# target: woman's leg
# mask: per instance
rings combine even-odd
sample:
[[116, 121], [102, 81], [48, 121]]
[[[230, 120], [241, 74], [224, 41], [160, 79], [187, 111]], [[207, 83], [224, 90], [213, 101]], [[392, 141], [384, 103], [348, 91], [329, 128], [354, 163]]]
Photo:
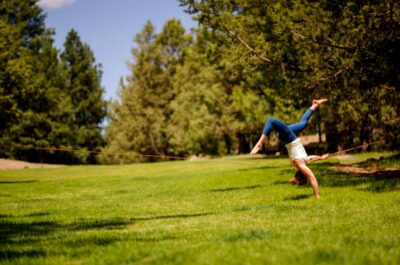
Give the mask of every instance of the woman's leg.
[[266, 136], [268, 136], [270, 132], [271, 132], [273, 128], [279, 135], [279, 139], [283, 141], [284, 142], [290, 142], [296, 139], [297, 138], [293, 131], [286, 124], [279, 120], [274, 118], [269, 118], [266, 123], [262, 134]]
[[255, 154], [262, 149], [262, 145], [265, 141], [269, 135], [272, 130], [274, 130], [278, 133], [279, 137], [278, 137], [280, 141], [284, 142], [289, 143], [293, 141], [297, 138], [295, 134], [286, 124], [279, 120], [274, 118], [268, 118], [265, 125], [263, 132], [259, 140], [252, 150], [250, 154]]
[[313, 111], [310, 107], [302, 116], [299, 123], [289, 125], [288, 127], [297, 135], [307, 127], [308, 123], [308, 121], [313, 112]]
[[313, 100], [313, 102], [312, 106], [308, 109], [306, 111], [302, 116], [299, 123], [289, 125], [288, 127], [297, 135], [307, 127], [308, 121], [315, 109], [316, 109], [323, 103], [327, 101], [327, 99], [322, 99], [318, 100]]
[[278, 138], [281, 142], [285, 143], [289, 143], [293, 141], [298, 137], [295, 135], [302, 131], [307, 125], [309, 119], [313, 111], [323, 103], [327, 101], [327, 99], [322, 99], [318, 100], [314, 100], [312, 105], [303, 115], [299, 124], [293, 124], [288, 126], [279, 120], [273, 118], [269, 118], [266, 123], [262, 134], [259, 140], [252, 150], [250, 154], [255, 154], [262, 149], [262, 145], [266, 140], [269, 134], [273, 129], [277, 132]]

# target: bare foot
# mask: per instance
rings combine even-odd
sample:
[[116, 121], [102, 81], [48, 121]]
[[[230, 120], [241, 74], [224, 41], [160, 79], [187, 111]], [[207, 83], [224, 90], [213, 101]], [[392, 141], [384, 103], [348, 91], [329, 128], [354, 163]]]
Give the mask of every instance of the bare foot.
[[320, 105], [328, 101], [328, 99], [320, 99], [318, 100], [313, 100], [312, 104], [314, 105], [315, 104], [319, 106]]
[[328, 101], [328, 99], [321, 99], [317, 100], [313, 100], [312, 104], [311, 109], [314, 110], [320, 106], [318, 105], [320, 105]]
[[249, 153], [252, 155], [256, 154], [262, 149], [262, 145], [256, 144], [253, 148], [251, 152]]

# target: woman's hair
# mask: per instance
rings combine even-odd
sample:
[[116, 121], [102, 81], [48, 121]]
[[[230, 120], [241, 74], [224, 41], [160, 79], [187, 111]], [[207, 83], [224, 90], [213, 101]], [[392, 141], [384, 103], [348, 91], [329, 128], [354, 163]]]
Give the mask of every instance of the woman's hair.
[[294, 178], [291, 181], [292, 185], [296, 185], [303, 186], [307, 184], [308, 180], [306, 176], [300, 171], [297, 171], [295, 174]]

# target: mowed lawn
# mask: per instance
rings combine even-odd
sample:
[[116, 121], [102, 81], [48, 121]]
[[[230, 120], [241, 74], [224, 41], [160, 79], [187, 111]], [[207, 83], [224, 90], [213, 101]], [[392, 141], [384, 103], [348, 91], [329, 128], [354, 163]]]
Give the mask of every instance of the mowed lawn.
[[201, 161], [164, 162], [115, 166], [72, 166], [62, 168], [0, 171], [0, 263], [5, 264], [280, 264], [400, 264], [400, 182], [398, 177], [387, 178], [368, 176], [355, 176], [330, 170], [329, 166], [338, 161], [330, 159], [310, 165], [319, 181], [321, 200], [313, 199], [311, 186], [299, 187], [290, 185], [289, 181], [295, 172], [288, 159], [276, 158], [265, 159], [259, 156], [254, 158], [243, 157]]

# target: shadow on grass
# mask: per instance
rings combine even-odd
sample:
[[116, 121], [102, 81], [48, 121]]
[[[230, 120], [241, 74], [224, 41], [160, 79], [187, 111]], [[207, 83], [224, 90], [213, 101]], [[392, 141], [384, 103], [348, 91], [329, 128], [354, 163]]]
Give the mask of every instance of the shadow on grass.
[[132, 218], [129, 220], [134, 221], [144, 221], [161, 219], [165, 219], [184, 218], [190, 218], [195, 217], [206, 216], [216, 214], [212, 212], [206, 212], [206, 213], [188, 214], [169, 215], [159, 216], [148, 217], [138, 218]]
[[295, 205], [275, 204], [262, 204], [264, 205], [250, 206], [246, 206], [234, 209], [233, 208], [233, 212], [242, 212], [246, 211], [263, 210], [271, 210], [285, 212], [283, 211], [294, 210], [303, 210], [307, 208], [306, 206], [301, 205]]
[[46, 254], [42, 251], [34, 250], [23, 251], [5, 250], [0, 250], [0, 261], [3, 260], [10, 260], [15, 259], [21, 257], [38, 257], [43, 256]]
[[[11, 260], [23, 257], [39, 257], [45, 255], [40, 246], [34, 245], [40, 242], [44, 239], [51, 233], [56, 232], [57, 224], [53, 222], [35, 222], [29, 223], [8, 221], [2, 218], [15, 218], [11, 216], [2, 216], [0, 223], [0, 262], [3, 260]], [[30, 250], [23, 250], [24, 247], [28, 247]]]
[[50, 214], [46, 212], [33, 212], [35, 213], [31, 213], [26, 215], [13, 216], [15, 215], [6, 215], [0, 214], [0, 218], [17, 218], [32, 217], [43, 216], [47, 216]]
[[[331, 169], [334, 167], [350, 167], [353, 165], [343, 165], [327, 161], [325, 162], [314, 164], [310, 164], [310, 167], [317, 178], [320, 186], [331, 187], [344, 187], [353, 186], [358, 188], [358, 190], [380, 193], [400, 190], [400, 169], [392, 170], [379, 169], [373, 172], [369, 172], [363, 171], [351, 173]], [[282, 169], [279, 174], [286, 175], [294, 175], [296, 171], [295, 167], [290, 169]], [[276, 185], [290, 184], [289, 179], [288, 181], [278, 180], [271, 184]], [[393, 160], [397, 161], [399, 159], [399, 155], [387, 158], [388, 161], [392, 162]], [[373, 160], [367, 160], [369, 161], [356, 164], [357, 165], [368, 165], [368, 162]], [[294, 200], [297, 198], [286, 198], [290, 200]], [[386, 160], [382, 161], [380, 159], [380, 163], [385, 163]]]
[[29, 217], [44, 216], [49, 216], [50, 214], [46, 212], [34, 212], [36, 213], [32, 213], [25, 216], [25, 217]]
[[313, 196], [312, 194], [301, 194], [303, 195], [298, 195], [286, 198], [283, 200], [300, 200], [309, 198]]
[[[189, 214], [184, 214], [166, 215], [132, 218], [103, 220], [80, 220], [74, 223], [64, 224], [51, 221], [40, 221], [28, 222], [18, 218], [20, 217], [45, 216], [49, 214], [40, 212], [22, 216], [0, 215], [0, 261], [15, 259], [22, 257], [33, 257], [44, 256], [45, 254], [40, 247], [40, 242], [46, 240], [56, 232], [65, 232], [82, 231], [94, 229], [103, 229], [107, 230], [118, 229], [122, 229], [129, 225], [139, 222], [163, 219], [193, 218], [215, 214], [210, 212]], [[130, 240], [141, 242], [159, 242], [165, 240], [173, 240], [177, 238], [168, 235], [160, 236], [148, 235], [150, 236], [139, 235], [139, 236], [126, 238]], [[90, 244], [104, 246], [120, 240], [120, 238], [106, 237], [84, 239], [82, 245]], [[14, 250], [29, 247], [30, 251]], [[65, 242], [65, 244], [74, 244], [74, 242]], [[9, 250], [4, 250], [6, 248]]]
[[297, 201], [307, 199], [311, 197], [312, 196], [314, 195], [310, 194], [300, 194], [302, 195], [297, 195], [290, 197], [285, 198], [285, 201], [291, 200], [293, 201]]
[[233, 187], [221, 189], [212, 189], [209, 191], [214, 192], [223, 192], [237, 190], [242, 190], [253, 189], [258, 188], [263, 186], [260, 185], [251, 185], [253, 186], [239, 187]]
[[331, 169], [325, 164], [319, 164], [311, 166], [311, 168], [316, 176], [320, 185], [328, 187], [343, 187], [350, 186], [359, 187], [359, 190], [379, 193], [382, 192], [388, 192], [400, 189], [400, 170], [388, 171], [383, 171], [371, 173], [348, 173]]
[[12, 239], [16, 236], [30, 236], [45, 235], [56, 230], [57, 228], [57, 224], [53, 222], [47, 222], [49, 221], [41, 222], [35, 222], [27, 223], [21, 222], [15, 221], [17, 222], [2, 220], [0, 220], [0, 235], [2, 239], [1, 244], [8, 240], [8, 239]]
[[0, 181], [0, 184], [21, 184], [32, 183], [39, 182], [35, 180], [27, 180], [25, 181]]
[[271, 184], [276, 185], [281, 185], [286, 184], [284, 185], [290, 184], [290, 183], [289, 179], [288, 181], [276, 181], [273, 183]]
[[128, 225], [133, 224], [137, 222], [157, 220], [164, 219], [189, 218], [191, 218], [212, 215], [216, 213], [207, 212], [205, 213], [186, 214], [168, 215], [142, 217], [122, 219], [102, 220], [86, 221], [78, 222], [66, 225], [64, 225], [65, 230], [78, 230], [101, 229], [110, 229], [108, 230], [117, 229], [121, 229]]
[[151, 242], [156, 243], [169, 240], [175, 240], [179, 239], [178, 237], [166, 235], [160, 236], [148, 235], [134, 234], [130, 233], [130, 234], [122, 236], [118, 234], [108, 235], [103, 235], [100, 237], [97, 235], [92, 235], [82, 238], [74, 238], [65, 242], [65, 245], [75, 248], [81, 247], [85, 247], [89, 245], [106, 246], [112, 244], [116, 242], [128, 241], [143, 242]]
[[280, 234], [274, 231], [254, 230], [247, 230], [249, 231], [244, 231], [236, 234], [225, 236], [227, 237], [222, 238], [223, 241], [233, 242], [242, 241], [247, 241], [262, 240], [280, 237]]

